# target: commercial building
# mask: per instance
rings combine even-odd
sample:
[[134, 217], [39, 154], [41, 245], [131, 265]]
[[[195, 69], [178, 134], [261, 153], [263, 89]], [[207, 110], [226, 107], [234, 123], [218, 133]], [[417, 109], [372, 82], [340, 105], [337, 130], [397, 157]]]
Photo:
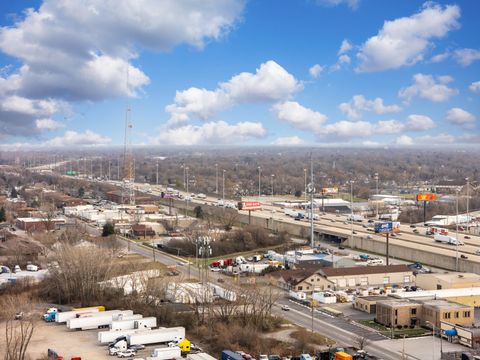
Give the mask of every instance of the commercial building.
[[464, 305], [478, 307], [480, 306], [480, 287], [474, 287], [470, 288], [466, 288], [434, 290], [418, 291], [402, 292], [398, 292], [392, 295], [393, 297], [401, 299], [424, 300], [422, 301], [433, 299], [443, 299], [456, 302]]
[[422, 325], [430, 326], [428, 324], [435, 324], [435, 328], [439, 328], [442, 321], [456, 325], [465, 326], [474, 326], [474, 307], [453, 302], [442, 299], [437, 299], [433, 300], [422, 301], [423, 305], [422, 318]]
[[350, 288], [379, 286], [377, 287], [396, 286], [402, 287], [414, 284], [414, 278], [413, 271], [403, 264], [399, 265], [377, 266], [361, 266], [341, 268], [322, 268], [317, 272], [320, 276], [318, 280], [316, 279], [315, 285], [323, 289], [327, 289], [332, 288], [336, 290]]
[[447, 322], [454, 325], [467, 326], [473, 326], [474, 322], [474, 308], [472, 307], [441, 299], [422, 301], [418, 301], [406, 299], [390, 299], [386, 300], [378, 301], [376, 305], [376, 320], [381, 324], [389, 327], [393, 324], [394, 327], [408, 327], [423, 326], [440, 328], [441, 322]]
[[356, 309], [370, 314], [376, 314], [376, 305], [378, 301], [382, 301], [391, 299], [390, 297], [386, 296], [359, 296], [355, 298], [355, 300], [352, 306]]
[[406, 299], [400, 300], [390, 299], [388, 300], [378, 301], [376, 304], [376, 321], [381, 324], [388, 327], [394, 326], [395, 327], [413, 327], [420, 325], [419, 320], [422, 309], [422, 304], [419, 302], [407, 300]]
[[403, 286], [412, 285], [414, 281], [413, 271], [403, 264], [401, 265], [377, 266], [360, 266], [339, 268], [321, 267], [308, 267], [296, 270], [289, 270], [280, 273], [278, 281], [279, 286], [288, 290], [299, 291], [310, 293], [315, 291], [334, 290], [340, 290], [350, 288], [362, 287], [366, 288], [371, 287]]
[[61, 225], [66, 224], [66, 220], [62, 218], [53, 218], [55, 219], [41, 218], [30, 217], [26, 218], [16, 218], [16, 227], [27, 232], [38, 231], [52, 230], [57, 228]]
[[467, 288], [480, 287], [480, 275], [472, 273], [431, 273], [427, 274], [417, 274], [416, 279], [416, 286], [422, 289], [427, 290], [435, 290], [450, 289]]

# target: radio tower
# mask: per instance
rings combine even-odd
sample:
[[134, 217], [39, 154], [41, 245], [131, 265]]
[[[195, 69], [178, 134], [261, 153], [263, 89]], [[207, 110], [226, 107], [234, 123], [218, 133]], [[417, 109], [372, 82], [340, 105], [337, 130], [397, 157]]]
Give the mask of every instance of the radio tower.
[[[125, 117], [125, 125], [124, 148], [124, 157], [123, 180], [123, 186], [122, 197], [123, 203], [127, 203], [131, 205], [135, 205], [135, 192], [134, 188], [135, 174], [134, 168], [132, 148], [131, 137], [131, 133], [133, 125], [131, 119], [131, 109], [129, 105], [127, 107]], [[127, 69], [127, 92], [129, 88], [128, 69]]]

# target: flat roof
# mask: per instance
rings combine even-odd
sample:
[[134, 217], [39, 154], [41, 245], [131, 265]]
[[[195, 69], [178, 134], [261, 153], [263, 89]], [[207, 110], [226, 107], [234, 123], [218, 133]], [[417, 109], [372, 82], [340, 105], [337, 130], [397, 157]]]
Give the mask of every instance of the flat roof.
[[392, 299], [388, 296], [382, 296], [384, 295], [377, 296], [371, 295], [373, 296], [361, 296], [356, 298], [368, 301], [379, 301]]
[[458, 273], [452, 272], [454, 273], [438, 273], [422, 274], [418, 274], [416, 279], [421, 278], [429, 278], [452, 282], [459, 283], [474, 281], [480, 281], [480, 276], [479, 274], [471, 273]]
[[383, 274], [405, 272], [414, 272], [404, 264], [398, 264], [400, 265], [368, 266], [345, 267], [343, 268], [322, 268], [319, 272], [323, 274], [328, 277], [342, 276], [359, 275], [379, 274]]
[[434, 300], [430, 300], [422, 301], [422, 303], [426, 306], [430, 306], [439, 309], [450, 309], [455, 308], [460, 309], [467, 308], [471, 308], [471, 306], [460, 304], [456, 302], [445, 300], [447, 299], [432, 299]]
[[442, 298], [440, 299], [455, 297], [480, 296], [480, 287], [471, 287], [469, 288], [456, 288], [452, 289], [432, 290], [412, 291], [406, 292], [400, 292], [392, 293], [391, 296], [398, 298], [406, 299], [427, 298]]

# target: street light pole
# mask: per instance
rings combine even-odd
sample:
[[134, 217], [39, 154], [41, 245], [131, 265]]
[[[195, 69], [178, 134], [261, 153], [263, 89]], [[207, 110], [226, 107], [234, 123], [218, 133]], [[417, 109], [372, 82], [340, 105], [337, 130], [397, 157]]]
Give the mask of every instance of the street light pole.
[[222, 203], [224, 207], [225, 205], [225, 174], [226, 170], [224, 169], [222, 172]]
[[158, 171], [159, 165], [158, 166], [158, 161], [157, 159], [156, 166], [156, 185], [158, 185]]
[[458, 251], [459, 240], [458, 237], [458, 205], [459, 189], [457, 189], [456, 194], [456, 242], [455, 261], [455, 271], [458, 271], [459, 264]]
[[305, 202], [307, 199], [307, 170], [308, 169], [304, 168], [304, 184], [305, 184], [304, 188], [304, 192]]
[[261, 195], [261, 168], [262, 167], [258, 166], [258, 195], [259, 199]]
[[275, 175], [273, 173], [271, 176], [271, 195], [273, 199], [274, 193], [274, 179]]
[[189, 195], [188, 188], [189, 180], [189, 176], [188, 172], [189, 168], [187, 167], [185, 167], [186, 181], [186, 192], [185, 199], [186, 203], [185, 210], [185, 218], [187, 218], [187, 213], [188, 203]]
[[216, 172], [216, 182], [215, 193], [218, 194], [218, 165], [216, 162], [215, 166]]
[[354, 216], [353, 205], [353, 187], [354, 181], [352, 180], [350, 181], [351, 189], [350, 199], [351, 209], [351, 240], [352, 244], [350, 245], [353, 245], [353, 220]]
[[466, 180], [466, 184], [467, 190], [466, 188], [467, 194], [467, 201], [466, 205], [467, 209], [466, 208], [467, 214], [467, 230], [469, 234], [470, 232], [470, 224], [469, 207], [469, 179], [467, 176]]
[[[378, 195], [378, 182], [379, 180], [378, 173], [375, 173], [376, 187], [376, 195]], [[378, 197], [376, 200], [376, 217], [378, 220], [379, 216], [379, 210]]]

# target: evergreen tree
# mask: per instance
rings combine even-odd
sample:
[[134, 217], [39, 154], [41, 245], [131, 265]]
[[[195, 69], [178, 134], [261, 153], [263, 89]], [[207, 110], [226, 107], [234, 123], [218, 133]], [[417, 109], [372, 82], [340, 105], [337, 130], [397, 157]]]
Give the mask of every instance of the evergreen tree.
[[103, 227], [102, 236], [105, 237], [112, 235], [115, 233], [114, 226], [113, 224], [108, 222]]
[[18, 196], [18, 194], [14, 186], [11, 191], [10, 196], [12, 198], [17, 198]]

